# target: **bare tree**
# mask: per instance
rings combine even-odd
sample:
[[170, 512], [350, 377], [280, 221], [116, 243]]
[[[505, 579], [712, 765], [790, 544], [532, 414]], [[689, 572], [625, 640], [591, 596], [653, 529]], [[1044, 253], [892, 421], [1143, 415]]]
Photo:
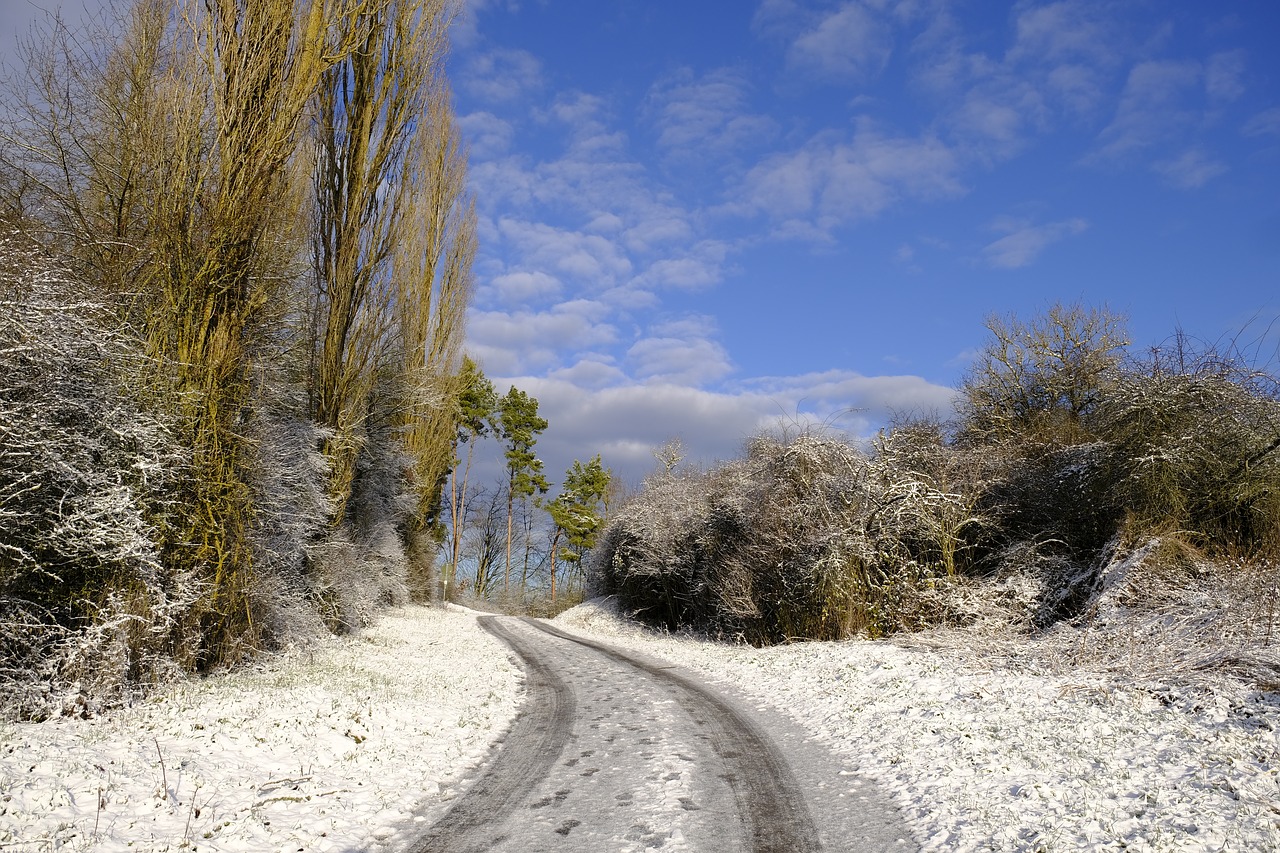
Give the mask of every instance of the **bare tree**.
[[1075, 442], [1088, 439], [1088, 418], [1095, 411], [1129, 344], [1124, 318], [1103, 308], [1056, 304], [1031, 321], [992, 315], [986, 323], [990, 336], [961, 385], [961, 401], [964, 435], [979, 440], [1017, 439]]

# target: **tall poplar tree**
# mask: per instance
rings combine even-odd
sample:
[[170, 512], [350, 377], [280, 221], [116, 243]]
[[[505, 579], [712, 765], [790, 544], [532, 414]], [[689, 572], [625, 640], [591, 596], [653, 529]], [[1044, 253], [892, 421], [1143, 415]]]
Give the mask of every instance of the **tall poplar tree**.
[[458, 8], [455, 0], [367, 0], [336, 23], [340, 34], [357, 47], [326, 71], [320, 84], [315, 132], [318, 155], [314, 178], [315, 337], [312, 400], [315, 419], [332, 430], [325, 450], [331, 466], [331, 491], [340, 517], [351, 492], [358, 455], [366, 440], [376, 386], [382, 377], [395, 376], [399, 400], [381, 409], [392, 411], [412, 457], [422, 504], [430, 505], [446, 470], [453, 429], [449, 410], [475, 249], [475, 218], [465, 187], [466, 163], [443, 71], [449, 25]]

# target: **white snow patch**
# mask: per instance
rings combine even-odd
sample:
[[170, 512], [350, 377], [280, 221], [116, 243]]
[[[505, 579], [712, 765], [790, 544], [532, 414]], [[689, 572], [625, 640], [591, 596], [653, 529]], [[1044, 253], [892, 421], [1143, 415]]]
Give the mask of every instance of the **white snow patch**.
[[895, 798], [918, 841], [926, 851], [1128, 850], [1133, 851], [1280, 851], [1280, 696], [1255, 692], [1246, 698], [1157, 696], [1103, 674], [1079, 671], [1067, 676], [983, 666], [980, 658], [956, 651], [907, 649], [880, 640], [803, 644], [757, 649], [644, 631], [619, 615], [610, 600], [596, 600], [560, 615], [559, 626], [676, 662], [787, 713], [830, 745], [855, 770], [877, 779]]
[[[505, 648], [461, 609], [403, 608], [354, 638], [327, 640], [240, 672], [179, 683], [134, 706], [93, 719], [0, 725], [0, 848], [22, 851], [380, 851], [398, 849], [445, 810], [518, 710], [521, 672]], [[928, 851], [1047, 850], [1280, 851], [1280, 699], [1274, 694], [1155, 694], [1093, 669], [1058, 675], [948, 649], [911, 649], [885, 642], [810, 643], [757, 650], [653, 633], [618, 615], [607, 602], [590, 602], [560, 616], [558, 625], [681, 664], [791, 716], [822, 739], [854, 771], [876, 778], [894, 797], [919, 843]]]
[[17, 850], [114, 851], [375, 851], [403, 847], [415, 830], [442, 814], [469, 769], [479, 764], [517, 712], [522, 674], [502, 644], [478, 627], [473, 614], [461, 610], [408, 607], [388, 612], [357, 637], [327, 639], [234, 673], [176, 683], [137, 705], [88, 720], [56, 719], [41, 723], [0, 725], [0, 848]]

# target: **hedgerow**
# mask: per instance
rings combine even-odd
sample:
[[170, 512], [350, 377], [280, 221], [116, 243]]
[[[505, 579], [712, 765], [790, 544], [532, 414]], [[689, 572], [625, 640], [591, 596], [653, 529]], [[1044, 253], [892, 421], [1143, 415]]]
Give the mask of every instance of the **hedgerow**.
[[[911, 420], [884, 431], [866, 446], [815, 433], [750, 439], [743, 457], [708, 471], [662, 472], [613, 517], [589, 566], [596, 591], [617, 595], [623, 607], [667, 629], [691, 628], [759, 643], [888, 634], [937, 626], [989, 623], [1033, 631], [1096, 617], [1102, 597], [1141, 609], [1195, 596], [1169, 593], [1215, 582], [1214, 601], [1234, 596], [1239, 611], [1261, 612], [1248, 595], [1275, 596], [1280, 559], [1280, 383], [1268, 371], [1249, 367], [1241, 352], [1194, 349], [1181, 337], [1139, 359], [1125, 355], [1123, 321], [1103, 311], [1056, 307], [1035, 322], [992, 321], [992, 340], [961, 388], [960, 420], [952, 425]], [[1222, 567], [1249, 579], [1248, 583], [1225, 582]], [[1117, 598], [1117, 566], [1124, 566], [1124, 594]]]

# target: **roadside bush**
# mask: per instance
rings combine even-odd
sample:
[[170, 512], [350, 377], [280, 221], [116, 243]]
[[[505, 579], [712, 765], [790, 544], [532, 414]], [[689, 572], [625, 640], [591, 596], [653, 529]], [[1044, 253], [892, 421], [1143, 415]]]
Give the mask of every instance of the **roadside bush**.
[[263, 643], [270, 648], [323, 631], [323, 620], [318, 617], [319, 582], [315, 569], [318, 554], [325, 553], [326, 543], [331, 534], [332, 502], [327, 490], [328, 464], [320, 449], [327, 433], [306, 416], [306, 400], [287, 379], [268, 370], [255, 396], [257, 404], [245, 429], [252, 455], [248, 485], [253, 495], [254, 519], [250, 540], [253, 550], [254, 588], [250, 597], [260, 612]]
[[831, 639], [861, 632], [882, 635], [948, 618], [942, 591], [968, 565], [972, 549], [968, 540], [984, 525], [971, 492], [953, 491], [967, 462], [944, 448], [940, 428], [922, 428], [880, 440], [877, 454], [869, 457], [845, 442], [809, 434], [787, 441], [763, 435], [748, 442], [746, 457], [706, 473], [664, 474], [649, 481], [643, 491], [618, 513], [604, 533], [589, 566], [595, 591], [617, 595], [621, 606], [671, 630], [686, 626], [759, 644], [797, 638]]
[[[744, 456], [708, 472], [660, 473], [614, 516], [588, 566], [593, 592], [616, 595], [621, 607], [670, 630], [690, 628], [758, 643], [915, 631], [934, 626], [986, 626], [1043, 633], [1063, 623], [1118, 636], [1103, 624], [1120, 612], [1154, 638], [1164, 623], [1187, 635], [1186, 650], [1203, 649], [1212, 632], [1268, 643], [1277, 621], [1280, 554], [1280, 380], [1233, 352], [1192, 349], [1182, 337], [1141, 360], [1123, 360], [1123, 321], [1103, 310], [1056, 306], [1044, 317], [1022, 324], [1015, 318], [988, 321], [993, 336], [962, 388], [961, 418], [953, 434], [939, 422], [906, 421], [872, 439], [867, 452], [831, 438], [807, 433], [788, 440], [763, 435], [748, 442]], [[1197, 601], [1215, 616], [1197, 621], [1184, 612]]]
[[1238, 357], [1222, 357], [1211, 351], [1188, 356], [1181, 344], [1176, 360], [1159, 351], [1146, 363], [1135, 365], [1101, 411], [1103, 426], [1112, 445], [1113, 501], [1126, 511], [1125, 526], [1130, 540], [1175, 535], [1211, 555], [1274, 555], [1280, 552], [1280, 402], [1276, 395], [1276, 379], [1265, 372], [1249, 370]]
[[118, 697], [127, 687], [155, 680], [191, 658], [197, 640], [185, 614], [202, 593], [199, 579], [164, 566], [158, 550], [159, 530], [176, 511], [173, 494], [185, 475], [188, 459], [170, 423], [137, 405], [136, 384], [148, 369], [137, 342], [113, 326], [106, 308], [20, 237], [10, 234], [0, 240], [0, 485], [0, 693], [10, 712], [34, 716]]

